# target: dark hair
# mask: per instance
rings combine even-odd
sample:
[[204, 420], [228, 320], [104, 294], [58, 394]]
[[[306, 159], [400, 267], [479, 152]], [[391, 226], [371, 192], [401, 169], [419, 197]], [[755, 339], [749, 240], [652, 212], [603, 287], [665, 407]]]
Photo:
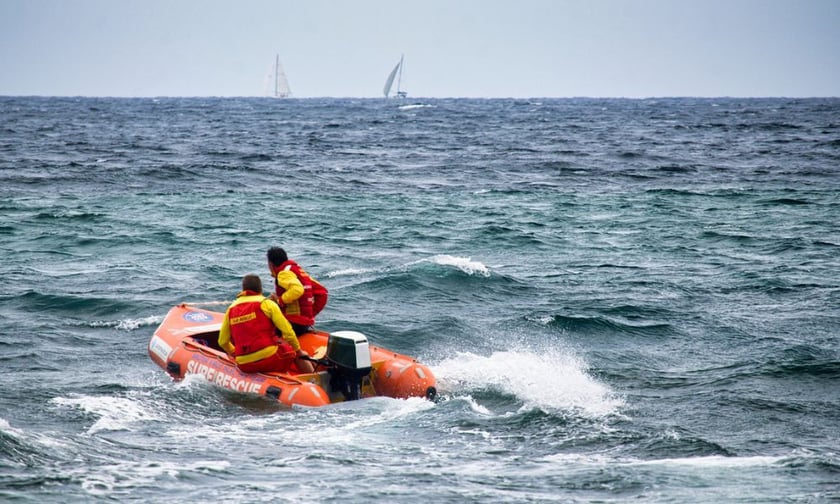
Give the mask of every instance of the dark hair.
[[287, 254], [283, 248], [277, 247], [271, 247], [267, 253], [267, 260], [276, 266], [279, 266], [288, 260]]
[[262, 285], [261, 280], [259, 276], [255, 274], [248, 274], [243, 277], [242, 282], [242, 290], [252, 291], [258, 293], [262, 293]]

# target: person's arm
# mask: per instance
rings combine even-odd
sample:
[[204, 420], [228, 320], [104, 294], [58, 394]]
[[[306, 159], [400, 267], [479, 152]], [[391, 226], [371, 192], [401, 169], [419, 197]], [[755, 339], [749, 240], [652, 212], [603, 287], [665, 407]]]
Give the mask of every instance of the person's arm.
[[289, 304], [301, 297], [304, 293], [304, 287], [293, 271], [284, 271], [277, 272], [276, 280], [279, 286], [286, 290], [280, 298], [280, 300], [283, 304]]
[[296, 352], [300, 353], [300, 343], [291, 325], [282, 313], [282, 312], [278, 305], [274, 302], [267, 299], [261, 303], [261, 308], [266, 315], [271, 319], [275, 327], [281, 332], [283, 339], [289, 343]]
[[230, 355], [234, 354], [235, 348], [231, 341], [229, 313], [229, 308], [225, 314], [223, 320], [220, 330], [218, 340], [219, 345], [224, 351]]

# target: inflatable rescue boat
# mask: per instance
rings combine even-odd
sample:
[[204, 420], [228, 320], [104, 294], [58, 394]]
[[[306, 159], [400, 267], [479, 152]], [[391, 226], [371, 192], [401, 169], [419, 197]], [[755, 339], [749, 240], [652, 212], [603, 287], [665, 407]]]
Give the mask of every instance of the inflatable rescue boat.
[[331, 333], [314, 331], [299, 336], [300, 346], [314, 359], [315, 373], [245, 373], [239, 370], [232, 359], [217, 345], [218, 337], [224, 314], [203, 309], [193, 305], [182, 304], [172, 308], [151, 338], [148, 348], [150, 358], [177, 381], [189, 374], [201, 374], [210, 382], [223, 388], [246, 393], [263, 395], [289, 406], [321, 407], [328, 404], [377, 396], [397, 398], [422, 397], [433, 400], [436, 395], [436, 379], [429, 369], [412, 358], [370, 344], [364, 334], [353, 331], [339, 331]]

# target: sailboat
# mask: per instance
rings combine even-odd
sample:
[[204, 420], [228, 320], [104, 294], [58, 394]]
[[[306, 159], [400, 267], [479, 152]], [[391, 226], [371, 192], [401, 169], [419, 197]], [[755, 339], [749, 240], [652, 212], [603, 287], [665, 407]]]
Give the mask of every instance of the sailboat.
[[389, 97], [395, 78], [397, 79], [397, 85], [396, 92], [394, 96], [398, 98], [404, 98], [407, 96], [407, 92], [401, 90], [401, 80], [404, 58], [402, 54], [400, 60], [390, 73], [386, 81], [382, 92], [387, 99]]
[[273, 91], [272, 95], [276, 98], [285, 98], [291, 96], [291, 92], [288, 81], [279, 58], [279, 54], [277, 54], [272, 74], [267, 77], [273, 80]]

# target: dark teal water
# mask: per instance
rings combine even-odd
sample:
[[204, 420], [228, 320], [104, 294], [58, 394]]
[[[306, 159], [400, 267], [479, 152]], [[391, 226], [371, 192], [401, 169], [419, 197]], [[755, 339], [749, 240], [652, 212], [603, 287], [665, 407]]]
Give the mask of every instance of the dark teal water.
[[[484, 100], [342, 100], [6, 98], [0, 98], [0, 453], [0, 502], [374, 502], [829, 502], [840, 496], [840, 99]], [[257, 272], [268, 282], [264, 253], [270, 245], [282, 245], [332, 292], [318, 323], [323, 330], [359, 329], [376, 343], [419, 358], [436, 372], [442, 401], [378, 399], [307, 411], [285, 410], [262, 399], [222, 392], [198, 378], [175, 384], [147, 356], [148, 338], [169, 308], [182, 301], [217, 302], [233, 299], [243, 273]]]

